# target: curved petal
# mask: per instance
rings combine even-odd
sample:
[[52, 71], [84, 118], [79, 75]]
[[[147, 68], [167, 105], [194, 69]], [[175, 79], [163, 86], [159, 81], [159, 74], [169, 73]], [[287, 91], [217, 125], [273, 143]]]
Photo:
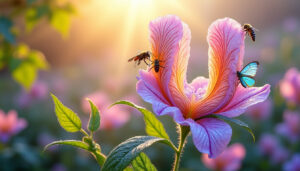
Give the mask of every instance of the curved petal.
[[170, 80], [172, 72], [172, 68], [174, 61], [174, 57], [179, 49], [179, 41], [181, 40], [183, 33], [182, 23], [178, 17], [170, 15], [167, 16], [158, 18], [158, 19], [151, 21], [149, 25], [150, 33], [150, 39], [152, 54], [152, 61], [159, 59], [159, 65], [162, 66], [156, 74], [153, 68], [151, 72], [156, 78], [159, 86], [163, 95], [173, 103], [170, 94], [169, 87], [168, 87]]
[[190, 110], [188, 109], [190, 101], [188, 96], [187, 96], [185, 92], [186, 78], [186, 74], [188, 62], [190, 55], [190, 49], [191, 33], [189, 28], [187, 24], [183, 23], [182, 22], [183, 30], [183, 34], [182, 38], [179, 43], [179, 49], [175, 56], [172, 68], [172, 72], [170, 81], [169, 86], [169, 90], [173, 101], [175, 105], [183, 111], [183, 113], [187, 113], [184, 111], [186, 111]]
[[213, 113], [219, 109], [226, 105], [233, 96], [238, 82], [236, 73], [241, 67], [244, 49], [244, 39], [245, 33], [243, 30], [241, 25], [236, 21], [232, 19], [228, 18], [224, 18], [216, 21], [210, 26], [207, 38], [209, 45], [209, 82], [208, 89], [203, 99], [199, 101], [194, 105], [195, 109], [192, 118], [196, 118], [204, 115]]
[[245, 88], [240, 85], [238, 87], [233, 98], [231, 100], [226, 106], [216, 113], [229, 117], [236, 117], [245, 112], [247, 108], [258, 103], [265, 101], [269, 95], [270, 91], [270, 85], [266, 85], [262, 87], [259, 87]]
[[207, 153], [208, 154], [210, 158], [214, 158], [218, 156], [226, 147], [230, 141], [232, 133], [232, 130], [230, 126], [226, 123], [225, 122], [218, 119], [212, 118], [206, 118], [200, 120], [196, 122], [192, 119], [188, 119], [184, 122], [187, 122], [190, 126], [190, 127], [192, 134], [194, 144], [199, 151], [203, 153]]
[[139, 95], [147, 102], [152, 103], [152, 101], [160, 101], [164, 103], [169, 104], [169, 101], [164, 97], [154, 75], [153, 76], [150, 72], [146, 72], [142, 70], [140, 72], [140, 79], [137, 84], [136, 88]]

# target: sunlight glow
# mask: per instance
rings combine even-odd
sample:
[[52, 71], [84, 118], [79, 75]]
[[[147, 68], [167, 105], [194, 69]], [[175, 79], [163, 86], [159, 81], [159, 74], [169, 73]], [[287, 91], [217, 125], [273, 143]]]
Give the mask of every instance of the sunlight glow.
[[[186, 6], [190, 6], [190, 3], [184, 3], [184, 1], [176, 0], [165, 0], [164, 1], [154, 0], [90, 0], [88, 7], [83, 10], [87, 15], [87, 24], [93, 23], [93, 26], [99, 34], [97, 37], [101, 37], [101, 42], [107, 43], [113, 41], [113, 47], [112, 48], [119, 61], [123, 61], [136, 54], [142, 51], [150, 50], [148, 38], [149, 34], [148, 25], [150, 21], [160, 16], [168, 14], [174, 14], [185, 20], [189, 24], [193, 23], [195, 27], [201, 31], [206, 32], [206, 29], [202, 29], [203, 18], [197, 16], [197, 11], [191, 10], [187, 10]], [[127, 63], [121, 62], [118, 65], [118, 72], [123, 72], [128, 67]], [[86, 38], [90, 37], [89, 34], [94, 35], [90, 33], [86, 33]]]

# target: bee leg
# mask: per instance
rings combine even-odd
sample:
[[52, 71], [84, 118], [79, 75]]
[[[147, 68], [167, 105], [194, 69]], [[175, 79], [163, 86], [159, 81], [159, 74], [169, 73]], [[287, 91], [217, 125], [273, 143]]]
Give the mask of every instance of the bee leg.
[[153, 65], [149, 70], [148, 68], [148, 72], [150, 72], [153, 67]]
[[147, 63], [145, 58], [143, 59], [147, 66], [148, 65], [149, 67], [149, 64]]

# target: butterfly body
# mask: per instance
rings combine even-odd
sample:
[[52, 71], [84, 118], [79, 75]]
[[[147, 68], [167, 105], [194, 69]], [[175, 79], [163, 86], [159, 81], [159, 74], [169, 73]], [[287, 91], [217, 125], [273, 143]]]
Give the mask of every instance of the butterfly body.
[[244, 67], [241, 71], [237, 71], [237, 77], [238, 77], [241, 84], [244, 88], [251, 87], [253, 87], [255, 85], [255, 81], [254, 77], [256, 74], [258, 68], [259, 62], [255, 61], [253, 62], [251, 62]]

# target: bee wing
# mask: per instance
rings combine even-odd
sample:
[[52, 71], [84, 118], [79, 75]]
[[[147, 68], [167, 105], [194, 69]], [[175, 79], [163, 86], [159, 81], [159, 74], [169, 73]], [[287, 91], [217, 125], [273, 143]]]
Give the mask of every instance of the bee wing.
[[254, 27], [253, 28], [252, 26], [253, 30], [258, 31], [260, 31]]
[[129, 59], [128, 58], [128, 62], [130, 62], [136, 58], [136, 56], [133, 57]]

